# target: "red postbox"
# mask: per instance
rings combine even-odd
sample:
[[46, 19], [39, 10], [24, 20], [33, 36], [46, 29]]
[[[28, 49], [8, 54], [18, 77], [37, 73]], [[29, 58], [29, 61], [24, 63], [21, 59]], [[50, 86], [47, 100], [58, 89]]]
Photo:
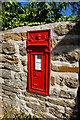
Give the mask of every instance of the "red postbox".
[[29, 91], [38, 93], [46, 95], [49, 95], [50, 81], [50, 68], [51, 64], [50, 66], [51, 58], [51, 30], [49, 29], [45, 30], [43, 30], [29, 31], [27, 33], [27, 45], [28, 61], [28, 70], [29, 86]]

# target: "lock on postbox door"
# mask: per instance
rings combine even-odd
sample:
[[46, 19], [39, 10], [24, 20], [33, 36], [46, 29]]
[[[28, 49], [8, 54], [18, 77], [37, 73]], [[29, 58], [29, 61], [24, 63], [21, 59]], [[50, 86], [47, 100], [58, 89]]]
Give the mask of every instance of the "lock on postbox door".
[[49, 95], [50, 81], [50, 70], [51, 54], [51, 30], [49, 29], [45, 30], [43, 30], [29, 31], [27, 33], [27, 45], [28, 61], [28, 69], [29, 85], [29, 91], [38, 93], [46, 95]]

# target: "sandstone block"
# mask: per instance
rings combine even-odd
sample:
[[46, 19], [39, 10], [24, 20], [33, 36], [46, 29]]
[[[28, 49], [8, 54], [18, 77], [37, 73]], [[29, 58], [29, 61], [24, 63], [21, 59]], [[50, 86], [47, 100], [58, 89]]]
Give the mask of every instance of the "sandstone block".
[[18, 72], [20, 71], [20, 67], [16, 65], [15, 64], [11, 65], [8, 63], [4, 63], [3, 65], [2, 63], [2, 68], [8, 69], [11, 70]]
[[78, 74], [79, 70], [79, 67], [74, 67], [62, 66], [58, 66], [58, 71], [61, 72], [77, 72]]
[[55, 85], [55, 77], [51, 76], [51, 84], [52, 86]]
[[2, 78], [0, 78], [0, 84], [4, 83], [4, 79]]
[[[14, 79], [14, 77], [15, 76], [11, 75], [12, 79], [6, 79], [4, 80], [4, 84], [6, 84], [6, 86], [11, 86], [15, 88], [15, 89], [19, 89], [19, 86], [21, 83], [20, 79], [16, 80], [18, 79]], [[15, 82], [13, 81], [15, 80]], [[11, 70], [11, 72], [12, 72], [12, 71]]]
[[66, 72], [74, 72], [78, 73], [79, 71], [79, 66], [74, 64], [71, 64], [67, 62], [54, 61], [53, 60], [51, 64], [51, 68], [53, 71]]
[[26, 105], [34, 110], [38, 111], [47, 112], [46, 108], [36, 104], [30, 103], [27, 102]]
[[46, 98], [40, 95], [29, 93], [27, 92], [23, 92], [22, 94], [28, 97], [34, 97], [40, 100], [46, 101], [45, 100]]
[[51, 99], [50, 97], [48, 100], [49, 102], [56, 105], [64, 106], [65, 108], [65, 106], [69, 107], [74, 108], [74, 107], [76, 104], [75, 100], [71, 99], [66, 99], [57, 97], [56, 99], [55, 97]]
[[62, 90], [61, 89], [60, 94], [59, 96], [65, 98], [71, 98], [69, 99], [74, 98], [76, 97], [76, 96], [74, 92], [65, 90]]
[[32, 111], [33, 114], [38, 116], [38, 117], [43, 119], [41, 120], [44, 120], [44, 118], [47, 119], [55, 120], [53, 119], [56, 117], [52, 116], [51, 116], [45, 113], [41, 113], [37, 111], [33, 110]]
[[18, 84], [19, 89], [24, 90], [26, 90], [27, 84], [24, 82], [22, 80], [20, 84]]
[[10, 79], [11, 77], [11, 71], [9, 70], [4, 69], [0, 69], [0, 74], [1, 72], [0, 77]]
[[20, 94], [20, 91], [17, 89], [11, 86], [2, 85], [2, 89], [6, 91], [8, 91], [18, 94]]
[[58, 96], [60, 95], [60, 90], [56, 88], [54, 88], [53, 91], [53, 95]]
[[26, 66], [27, 64], [27, 60], [25, 59], [26, 60], [21, 60], [23, 66]]
[[17, 94], [9, 91], [4, 91], [4, 94], [8, 96], [10, 96], [14, 98], [15, 98], [16, 95]]
[[62, 113], [58, 112], [56, 109], [52, 108], [50, 108], [49, 111], [50, 113], [58, 118], [62, 119], [65, 118]]
[[26, 46], [24, 44], [20, 44], [19, 47], [19, 53], [23, 56], [27, 54], [26, 50]]
[[2, 55], [0, 61], [5, 62], [7, 62], [11, 64], [16, 64], [16, 66], [19, 62], [19, 58], [18, 60], [17, 56], [13, 55]]
[[71, 108], [67, 107], [66, 108], [66, 113], [70, 115], [70, 117], [73, 113], [73, 110]]
[[54, 29], [55, 32], [59, 35], [73, 34], [77, 34], [78, 35], [80, 31], [79, 26], [78, 28], [79, 24], [80, 23], [65, 23], [67, 24], [63, 23], [61, 23], [57, 25]]
[[27, 40], [27, 32], [23, 32], [25, 33], [21, 33], [22, 40]]
[[51, 76], [55, 77], [55, 81], [58, 85], [63, 86], [65, 85], [71, 88], [78, 88], [79, 84], [78, 75], [77, 73], [73, 73], [69, 72], [71, 73], [67, 72], [55, 72], [51, 71]]
[[59, 35], [64, 35], [68, 34], [69, 30], [67, 25], [65, 24], [66, 25], [62, 24], [57, 25], [54, 29], [54, 31]]
[[24, 99], [25, 101], [37, 103], [37, 100], [32, 98], [32, 99], [27, 98], [29, 97], [24, 97]]
[[2, 49], [3, 53], [8, 54], [14, 54], [15, 52], [15, 46], [11, 43], [2, 43]]
[[[67, 61], [71, 63], [75, 63], [79, 61], [79, 46], [75, 46], [77, 45], [73, 46], [73, 44], [71, 47], [70, 45], [60, 46], [59, 45], [54, 49], [52, 51], [52, 60], [56, 60], [55, 61], [57, 60], [66, 62]], [[75, 49], [76, 47], [76, 51]]]
[[67, 85], [69, 87], [73, 88], [77, 88], [79, 85], [79, 80], [75, 78], [76, 79], [72, 78], [68, 79], [70, 78], [66, 78], [65, 81], [65, 85]]
[[20, 73], [15, 73], [14, 76], [15, 79], [20, 79], [22, 81], [27, 82], [27, 74], [23, 72], [18, 72]]
[[27, 39], [27, 35], [25, 31], [24, 33], [5, 33], [5, 39], [11, 40], [10, 39], [18, 41], [19, 40], [26, 40]]

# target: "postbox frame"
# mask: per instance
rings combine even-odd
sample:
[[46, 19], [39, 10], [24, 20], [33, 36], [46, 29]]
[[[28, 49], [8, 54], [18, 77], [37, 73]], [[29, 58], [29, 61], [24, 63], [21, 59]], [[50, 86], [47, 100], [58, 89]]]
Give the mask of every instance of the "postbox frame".
[[[39, 93], [39, 94], [50, 95], [49, 90], [50, 92], [50, 79], [51, 65], [51, 29], [44, 29], [46, 30], [42, 30], [28, 31], [27, 34], [27, 45], [28, 59], [28, 71], [29, 85], [29, 91]], [[32, 80], [31, 75], [32, 75], [31, 70], [31, 60], [32, 54], [36, 55], [37, 54], [41, 54], [39, 55], [43, 54], [41, 55], [45, 54], [46, 58], [46, 64], [45, 68], [46, 66], [45, 70], [47, 74], [48, 72], [48, 78], [46, 74], [46, 81], [45, 85], [46, 83], [45, 87], [46, 85], [46, 90], [38, 90], [40, 89], [37, 90], [33, 89], [32, 86], [32, 82], [31, 78]], [[39, 33], [37, 32], [47, 32], [45, 31], [49, 32], [49, 38], [46, 40], [47, 42], [44, 43], [41, 39], [40, 44], [38, 44], [38, 47], [41, 48], [45, 47], [45, 45], [46, 45], [48, 49], [45, 49], [44, 53], [43, 51], [34, 51], [33, 53], [33, 49], [32, 51], [31, 46], [33, 48], [37, 46], [36, 43], [34, 46], [34, 42], [32, 46], [32, 42], [30, 47], [29, 42], [30, 41], [31, 41], [29, 38], [29, 34], [33, 32], [35, 33], [35, 32]], [[43, 65], [42, 67], [43, 72], [44, 70]], [[36, 39], [38, 39], [42, 36], [40, 36]], [[47, 44], [48, 41], [48, 45]]]

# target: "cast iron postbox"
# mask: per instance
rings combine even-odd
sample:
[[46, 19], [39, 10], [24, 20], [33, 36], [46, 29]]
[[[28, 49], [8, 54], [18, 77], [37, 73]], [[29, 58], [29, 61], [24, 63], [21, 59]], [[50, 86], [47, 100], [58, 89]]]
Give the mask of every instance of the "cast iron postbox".
[[46, 95], [49, 95], [50, 79], [50, 70], [51, 54], [51, 30], [49, 29], [45, 30], [43, 30], [29, 31], [27, 33], [27, 45], [28, 61], [28, 70], [29, 86], [29, 91], [38, 93]]

